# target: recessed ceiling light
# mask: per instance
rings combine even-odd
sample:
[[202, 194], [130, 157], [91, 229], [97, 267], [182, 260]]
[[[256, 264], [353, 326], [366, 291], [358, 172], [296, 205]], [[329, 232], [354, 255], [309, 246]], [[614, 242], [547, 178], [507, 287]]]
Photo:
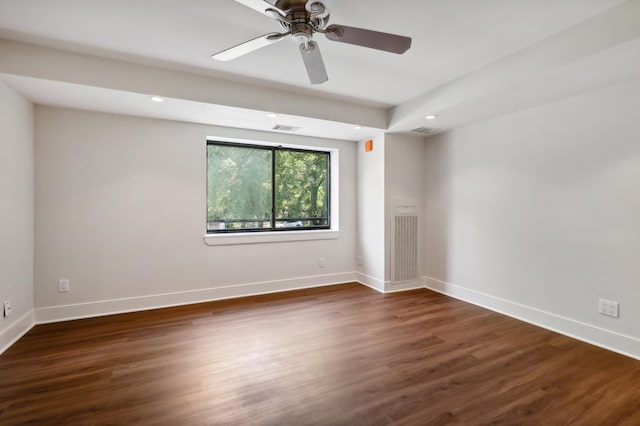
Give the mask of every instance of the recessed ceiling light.
[[435, 115], [427, 115], [425, 118], [428, 120], [432, 120], [437, 118], [437, 116]]
[[164, 101], [164, 99], [158, 96], [152, 96], [151, 99], [153, 102], [157, 102], [159, 103]]
[[278, 116], [278, 114], [274, 112], [270, 112], [272, 113], [268, 113], [267, 116], [273, 118], [277, 118]]
[[354, 128], [355, 130], [359, 130], [363, 129], [363, 127], [359, 125], [355, 125]]

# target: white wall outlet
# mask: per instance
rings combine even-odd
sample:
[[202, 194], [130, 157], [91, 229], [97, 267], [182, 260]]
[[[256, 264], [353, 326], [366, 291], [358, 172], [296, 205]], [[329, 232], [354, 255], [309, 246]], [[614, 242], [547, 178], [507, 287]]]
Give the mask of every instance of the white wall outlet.
[[4, 317], [7, 317], [11, 315], [11, 305], [10, 301], [4, 301]]
[[321, 257], [320, 259], [319, 257], [319, 261], [318, 264], [320, 268], [324, 268], [325, 266], [325, 258]]
[[59, 284], [58, 291], [61, 292], [68, 292], [70, 289], [70, 284], [68, 279], [61, 279], [59, 280]]
[[619, 303], [614, 301], [610, 301], [605, 299], [599, 299], [599, 313], [605, 315], [617, 318], [619, 317]]

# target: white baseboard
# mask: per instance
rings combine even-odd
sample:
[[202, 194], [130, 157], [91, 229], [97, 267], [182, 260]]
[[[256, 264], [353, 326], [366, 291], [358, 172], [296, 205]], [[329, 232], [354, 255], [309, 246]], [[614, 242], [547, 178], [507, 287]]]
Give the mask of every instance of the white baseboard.
[[632, 358], [640, 360], [640, 339], [618, 333], [527, 306], [479, 292], [429, 277], [422, 277], [423, 283], [426, 288], [512, 317], [541, 327]]
[[420, 282], [411, 282], [394, 285], [359, 272], [343, 273], [247, 284], [121, 299], [108, 300], [61, 306], [44, 307], [31, 311], [16, 321], [0, 334], [0, 354], [31, 329], [36, 324], [40, 324], [153, 309], [271, 293], [357, 282], [382, 293], [405, 291], [418, 288], [426, 288], [518, 319], [630, 357], [640, 360], [640, 339], [607, 330], [537, 309], [428, 277], [423, 277]]
[[25, 314], [10, 325], [10, 326], [0, 333], [0, 355], [4, 352], [31, 329], [35, 324], [34, 310], [31, 310]]
[[420, 279], [415, 280], [402, 282], [398, 283], [388, 282], [385, 285], [385, 293], [390, 293], [401, 292], [418, 289], [423, 289], [424, 285]]
[[373, 289], [381, 293], [391, 293], [400, 292], [418, 289], [423, 289], [424, 285], [421, 280], [416, 280], [399, 283], [393, 283], [390, 281], [383, 281], [365, 274], [357, 272], [357, 282]]
[[355, 272], [342, 273], [246, 284], [180, 292], [92, 302], [78, 304], [36, 308], [35, 313], [36, 324], [41, 324], [131, 312], [149, 310], [153, 309], [249, 296], [348, 283], [357, 281]]
[[385, 289], [388, 284], [389, 283], [359, 272], [356, 272], [356, 281], [361, 284], [371, 288], [381, 293], [385, 293]]

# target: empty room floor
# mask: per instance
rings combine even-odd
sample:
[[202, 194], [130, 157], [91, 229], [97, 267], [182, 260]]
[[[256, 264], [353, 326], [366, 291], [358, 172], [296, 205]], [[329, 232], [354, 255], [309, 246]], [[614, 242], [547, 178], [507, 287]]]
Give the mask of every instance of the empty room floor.
[[321, 425], [566, 424], [640, 424], [640, 362], [437, 293], [421, 290], [384, 295], [358, 284], [342, 285], [37, 326], [0, 357], [0, 425], [26, 424], [113, 425], [145, 424], [198, 425], [236, 424], [251, 425]]

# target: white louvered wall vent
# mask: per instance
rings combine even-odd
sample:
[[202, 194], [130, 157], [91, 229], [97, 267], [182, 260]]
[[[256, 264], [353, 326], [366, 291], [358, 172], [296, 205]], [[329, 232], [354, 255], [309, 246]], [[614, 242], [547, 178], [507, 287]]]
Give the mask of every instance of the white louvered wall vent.
[[418, 210], [416, 205], [411, 203], [404, 203], [400, 202], [395, 204], [394, 209], [391, 249], [392, 283], [401, 283], [410, 281], [414, 281], [418, 279]]
[[287, 125], [277, 124], [273, 127], [273, 130], [287, 132], [295, 132], [301, 129], [300, 128], [300, 127], [291, 126]]
[[412, 132], [424, 134], [433, 134], [441, 132], [441, 129], [424, 127], [422, 127], [424, 126], [413, 129], [412, 128]]

